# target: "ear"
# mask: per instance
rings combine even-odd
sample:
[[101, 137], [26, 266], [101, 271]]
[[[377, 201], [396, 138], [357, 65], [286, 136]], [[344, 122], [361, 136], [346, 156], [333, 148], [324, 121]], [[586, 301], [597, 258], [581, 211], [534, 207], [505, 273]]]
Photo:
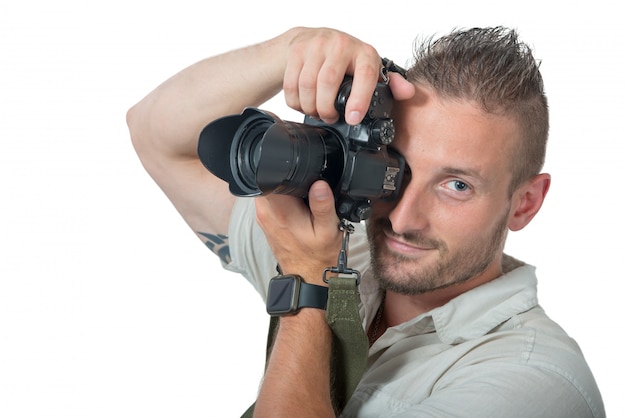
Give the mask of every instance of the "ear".
[[549, 174], [544, 173], [536, 176], [518, 188], [518, 190], [513, 194], [511, 211], [508, 226], [511, 231], [518, 231], [525, 227], [539, 211], [543, 203], [550, 186], [551, 178]]

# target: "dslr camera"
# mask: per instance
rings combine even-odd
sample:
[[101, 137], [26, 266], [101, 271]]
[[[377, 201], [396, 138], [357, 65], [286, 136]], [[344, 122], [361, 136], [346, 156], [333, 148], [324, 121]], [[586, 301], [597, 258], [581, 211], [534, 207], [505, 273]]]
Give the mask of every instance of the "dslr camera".
[[304, 123], [283, 121], [272, 113], [255, 108], [246, 108], [241, 114], [228, 116], [215, 120], [204, 128], [199, 136], [198, 155], [205, 168], [228, 183], [232, 195], [249, 197], [273, 193], [297, 196], [306, 199], [310, 186], [317, 180], [325, 180], [333, 190], [336, 211], [340, 219], [359, 222], [370, 217], [372, 202], [382, 199], [394, 199], [400, 190], [405, 164], [403, 157], [388, 146], [394, 139], [395, 130], [391, 116], [393, 97], [389, 86], [381, 81], [377, 84], [366, 115], [360, 125], [352, 126], [344, 121], [345, 106], [352, 87], [352, 77], [346, 76], [340, 87], [334, 104], [341, 118], [336, 123], [328, 124], [316, 118], [305, 116]]

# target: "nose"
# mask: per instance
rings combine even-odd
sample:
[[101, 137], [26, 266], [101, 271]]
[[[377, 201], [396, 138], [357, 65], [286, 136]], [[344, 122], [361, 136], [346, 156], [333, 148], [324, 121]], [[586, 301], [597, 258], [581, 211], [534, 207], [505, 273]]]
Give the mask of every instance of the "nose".
[[400, 234], [419, 231], [423, 231], [428, 228], [428, 212], [433, 209], [430, 207], [428, 194], [423, 191], [416, 185], [409, 184], [405, 188], [397, 200], [392, 203], [392, 207], [388, 216], [395, 233]]

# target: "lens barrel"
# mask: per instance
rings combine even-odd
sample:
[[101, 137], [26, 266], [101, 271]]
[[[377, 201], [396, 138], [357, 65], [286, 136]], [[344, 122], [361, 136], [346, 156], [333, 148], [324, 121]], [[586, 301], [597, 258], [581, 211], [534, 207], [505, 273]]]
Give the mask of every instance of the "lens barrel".
[[201, 161], [208, 170], [229, 183], [230, 192], [237, 196], [255, 196], [263, 194], [275, 193], [306, 197], [310, 186], [319, 179], [326, 180], [333, 189], [340, 181], [345, 163], [345, 151], [340, 137], [331, 130], [293, 122], [284, 122], [273, 114], [253, 108], [248, 108], [240, 115], [228, 116], [217, 120], [206, 126], [201, 133], [198, 146], [198, 154]]
[[271, 126], [257, 145], [260, 149], [256, 177], [257, 187], [264, 193], [275, 193], [306, 197], [310, 187], [315, 181], [322, 179], [327, 181], [333, 189], [341, 178], [344, 165], [344, 152], [340, 139], [331, 131], [324, 129], [291, 122], [280, 122]]

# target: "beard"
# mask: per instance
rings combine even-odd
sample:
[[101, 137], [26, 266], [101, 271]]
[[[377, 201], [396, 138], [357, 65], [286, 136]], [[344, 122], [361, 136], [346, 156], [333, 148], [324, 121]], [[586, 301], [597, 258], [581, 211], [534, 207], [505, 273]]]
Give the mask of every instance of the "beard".
[[[418, 232], [403, 234], [395, 233], [388, 218], [370, 219], [367, 225], [368, 240], [370, 244], [371, 264], [374, 275], [382, 289], [405, 295], [415, 295], [422, 294], [465, 282], [485, 271], [495, 259], [503, 250], [508, 228], [508, 208], [491, 231], [468, 241], [464, 242], [459, 249], [452, 252], [444, 241], [427, 237]], [[437, 252], [437, 261], [427, 260], [419, 260], [389, 251], [384, 242], [386, 236], [400, 239], [408, 243]]]

